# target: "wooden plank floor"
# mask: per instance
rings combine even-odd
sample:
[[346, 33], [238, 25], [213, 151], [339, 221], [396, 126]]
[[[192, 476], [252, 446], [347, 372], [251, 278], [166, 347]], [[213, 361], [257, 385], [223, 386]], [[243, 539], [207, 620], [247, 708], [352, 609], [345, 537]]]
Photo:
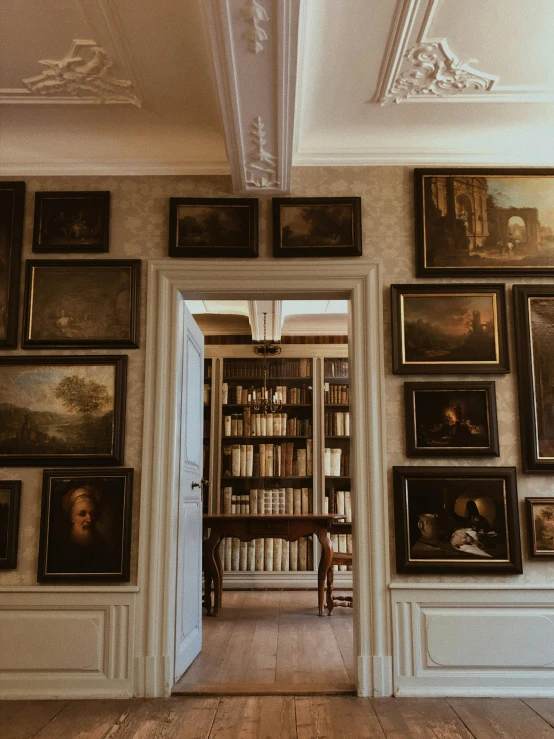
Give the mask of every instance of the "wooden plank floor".
[[179, 695], [249, 694], [256, 695], [281, 693], [310, 694], [332, 693], [351, 694], [355, 692], [353, 640], [353, 614], [351, 609], [336, 608], [331, 616], [319, 617], [317, 610], [317, 593], [313, 591], [224, 591], [222, 608], [218, 617], [203, 617], [203, 651], [174, 687], [173, 693]]
[[7, 739], [237, 739], [406, 739], [554, 739], [554, 699], [497, 699], [485, 698], [441, 699], [437, 698], [363, 699], [350, 696], [318, 696], [280, 696], [201, 697], [195, 696], [154, 699], [70, 701], [20, 701], [0, 702], [0, 737]]

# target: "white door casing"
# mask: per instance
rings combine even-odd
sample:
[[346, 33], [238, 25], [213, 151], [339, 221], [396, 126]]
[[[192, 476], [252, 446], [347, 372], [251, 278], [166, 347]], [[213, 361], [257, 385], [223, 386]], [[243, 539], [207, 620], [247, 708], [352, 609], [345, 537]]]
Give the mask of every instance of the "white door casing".
[[384, 696], [392, 694], [391, 622], [389, 597], [388, 512], [385, 456], [382, 292], [378, 265], [347, 258], [338, 263], [321, 260], [294, 259], [287, 263], [235, 260], [156, 260], [149, 263], [144, 437], [140, 519], [139, 586], [135, 656], [135, 695], [152, 696], [169, 695], [173, 684], [175, 644], [175, 591], [177, 560], [176, 486], [170, 483], [178, 476], [179, 409], [175, 380], [182, 375], [184, 299], [211, 299], [315, 298], [321, 296], [351, 300], [349, 352], [351, 366], [352, 412], [353, 511], [354, 533], [355, 645], [358, 695]]

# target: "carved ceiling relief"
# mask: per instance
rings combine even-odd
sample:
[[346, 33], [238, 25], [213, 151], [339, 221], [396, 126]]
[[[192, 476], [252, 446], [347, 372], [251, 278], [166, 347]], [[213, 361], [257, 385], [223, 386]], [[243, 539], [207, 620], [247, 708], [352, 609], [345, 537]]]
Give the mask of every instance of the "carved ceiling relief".
[[249, 43], [249, 50], [257, 54], [264, 49], [263, 41], [268, 40], [268, 34], [261, 24], [269, 21], [268, 13], [259, 0], [248, 0], [240, 11], [240, 15], [243, 20], [249, 24], [249, 29], [242, 35]]
[[30, 92], [54, 99], [59, 96], [68, 96], [86, 99], [93, 103], [109, 103], [130, 104], [141, 108], [141, 102], [135, 93], [132, 81], [109, 76], [109, 71], [114, 63], [106, 51], [94, 41], [75, 39], [67, 55], [60, 60], [40, 60], [38, 63], [46, 67], [40, 74], [21, 80]]
[[269, 188], [278, 187], [279, 183], [276, 178], [277, 168], [277, 158], [266, 150], [267, 139], [267, 135], [263, 121], [261, 116], [257, 116], [253, 121], [251, 128], [250, 135], [252, 143], [250, 158], [245, 164], [246, 184], [249, 186], [259, 188]]

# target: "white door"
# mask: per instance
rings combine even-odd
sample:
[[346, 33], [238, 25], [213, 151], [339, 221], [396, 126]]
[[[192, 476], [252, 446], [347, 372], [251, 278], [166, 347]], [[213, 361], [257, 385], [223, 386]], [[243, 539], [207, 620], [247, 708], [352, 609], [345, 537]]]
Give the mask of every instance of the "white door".
[[175, 628], [175, 681], [183, 674], [201, 650], [202, 642], [202, 607], [201, 603], [202, 547], [202, 497], [201, 493], [202, 463], [203, 389], [203, 358], [204, 336], [184, 305], [184, 316], [183, 369], [181, 407], [181, 436], [179, 454], [179, 497], [177, 531], [176, 609]]

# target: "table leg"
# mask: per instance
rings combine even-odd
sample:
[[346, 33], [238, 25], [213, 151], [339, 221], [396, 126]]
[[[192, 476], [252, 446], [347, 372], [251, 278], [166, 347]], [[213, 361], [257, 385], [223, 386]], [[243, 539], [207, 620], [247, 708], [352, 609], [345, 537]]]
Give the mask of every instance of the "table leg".
[[318, 571], [318, 597], [319, 615], [324, 616], [325, 589], [328, 570], [332, 566], [333, 550], [333, 544], [328, 529], [318, 532], [318, 538], [322, 548]]
[[[220, 533], [212, 531], [205, 545], [204, 569], [205, 591], [205, 595], [204, 600], [208, 616], [217, 616], [221, 601], [222, 574], [218, 566], [216, 556], [217, 556], [216, 549], [221, 537]], [[212, 584], [214, 591], [214, 601], [212, 607], [211, 596], [211, 592]]]

